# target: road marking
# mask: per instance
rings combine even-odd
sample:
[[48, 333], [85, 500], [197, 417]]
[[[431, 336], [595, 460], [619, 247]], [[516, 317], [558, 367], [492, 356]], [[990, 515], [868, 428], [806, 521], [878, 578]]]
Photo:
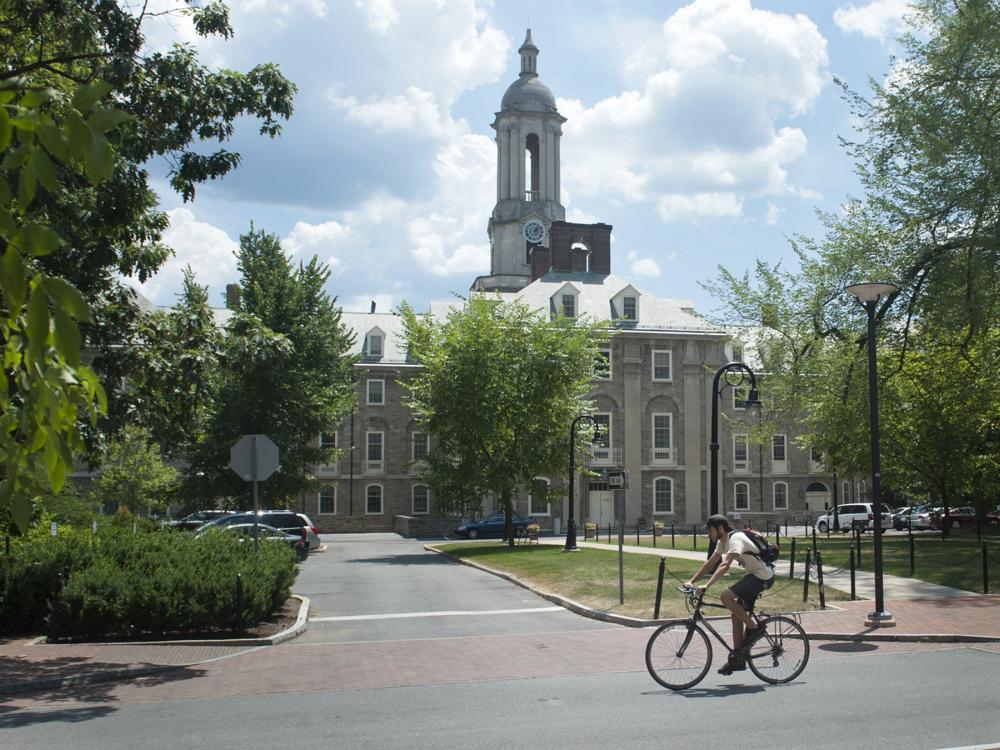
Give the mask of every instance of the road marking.
[[536, 613], [565, 611], [563, 607], [557, 606], [548, 607], [519, 609], [513, 609], [482, 611], [445, 611], [362, 615], [323, 617], [311, 617], [309, 622], [326, 622], [372, 620], [451, 616], [473, 616]]
[[972, 746], [968, 746], [959, 748], [954, 748], [942, 749], [945, 750], [1000, 750], [1000, 743], [995, 744], [981, 745]]

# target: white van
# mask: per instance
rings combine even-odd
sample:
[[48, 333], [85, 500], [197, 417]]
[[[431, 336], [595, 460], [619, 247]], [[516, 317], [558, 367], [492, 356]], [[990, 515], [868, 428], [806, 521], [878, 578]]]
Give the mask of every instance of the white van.
[[[857, 526], [861, 525], [866, 530], [874, 529], [874, 503], [851, 503], [837, 506], [837, 518], [841, 532], [846, 532]], [[818, 518], [816, 522], [816, 530], [823, 533], [829, 530], [835, 530], [835, 518], [833, 508], [829, 510]], [[881, 516], [883, 529], [892, 528], [891, 517], [883, 503]]]

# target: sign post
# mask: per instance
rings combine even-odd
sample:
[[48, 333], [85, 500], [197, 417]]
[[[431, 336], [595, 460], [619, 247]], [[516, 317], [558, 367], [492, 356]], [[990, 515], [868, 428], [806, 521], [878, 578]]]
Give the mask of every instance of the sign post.
[[624, 575], [623, 571], [624, 555], [623, 551], [624, 537], [625, 503], [625, 490], [628, 486], [628, 472], [622, 468], [612, 469], [607, 470], [607, 482], [613, 493], [615, 500], [615, 511], [618, 521], [618, 543], [620, 604], [624, 605]]
[[258, 491], [258, 481], [266, 481], [279, 467], [279, 450], [276, 444], [263, 434], [243, 435], [231, 449], [230, 468], [246, 481], [253, 481], [254, 519], [254, 541], [255, 553], [259, 552], [258, 517], [259, 508]]

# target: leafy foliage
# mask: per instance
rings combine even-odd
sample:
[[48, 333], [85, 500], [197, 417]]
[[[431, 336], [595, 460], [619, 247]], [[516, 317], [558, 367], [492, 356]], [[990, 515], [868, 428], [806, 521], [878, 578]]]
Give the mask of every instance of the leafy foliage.
[[164, 512], [177, 478], [177, 471], [163, 462], [158, 444], [151, 442], [148, 430], [129, 425], [105, 448], [100, 465], [100, 476], [97, 482], [97, 490], [103, 503], [127, 508], [134, 513]]
[[237, 497], [244, 508], [250, 503], [246, 484], [228, 468], [231, 447], [245, 434], [266, 434], [279, 446], [281, 469], [259, 486], [262, 502], [280, 507], [316, 484], [307, 471], [311, 465], [331, 462], [334, 450], [317, 446], [318, 434], [332, 431], [354, 404], [355, 396], [352, 369], [355, 358], [349, 354], [354, 338], [341, 323], [341, 311], [323, 289], [331, 272], [315, 258], [295, 268], [281, 248], [277, 236], [253, 228], [241, 238], [238, 266], [242, 274], [241, 304], [228, 325], [221, 354], [216, 398], [202, 441], [195, 447], [185, 485], [193, 496], [202, 498]]
[[421, 477], [432, 489], [439, 512], [464, 514], [481, 512], [484, 495], [494, 495], [507, 515], [509, 529], [515, 491], [539, 491], [533, 483], [538, 476], [560, 477], [569, 452], [569, 428], [573, 418], [587, 410], [598, 344], [605, 335], [598, 326], [560, 317], [548, 321], [519, 301], [508, 303], [477, 298], [464, 308], [454, 308], [444, 323], [416, 316], [404, 303], [399, 312], [404, 318], [410, 355], [424, 367], [410, 385], [408, 405], [432, 438], [431, 448]]

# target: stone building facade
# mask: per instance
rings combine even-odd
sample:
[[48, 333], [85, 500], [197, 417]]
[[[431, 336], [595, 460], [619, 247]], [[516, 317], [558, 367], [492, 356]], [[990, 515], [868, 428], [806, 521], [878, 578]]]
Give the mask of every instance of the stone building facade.
[[[497, 135], [497, 202], [486, 229], [491, 243], [491, 272], [474, 280], [470, 292], [520, 300], [544, 313], [611, 321], [602, 354], [606, 364], [593, 386], [594, 413], [605, 429], [593, 452], [593, 469], [624, 468], [630, 477], [624, 493], [624, 523], [632, 528], [639, 520], [700, 526], [709, 513], [709, 451], [712, 381], [718, 367], [742, 357], [743, 344], [729, 332], [700, 318], [688, 301], [659, 298], [612, 274], [611, 225], [567, 223], [560, 199], [560, 142], [563, 119], [549, 90], [537, 76], [537, 49], [529, 32], [520, 50], [522, 72], [506, 93], [493, 125]], [[343, 313], [344, 323], [355, 332], [361, 360], [357, 366], [358, 407], [334, 434], [318, 436], [325, 444], [343, 449], [342, 458], [332, 465], [313, 467], [324, 490], [301, 501], [321, 532], [394, 531], [416, 536], [450, 530], [456, 521], [436, 515], [432, 491], [418, 478], [419, 463], [431, 440], [406, 408], [404, 382], [419, 372], [419, 363], [409, 362], [402, 338], [402, 321], [392, 313], [373, 310], [368, 313]], [[834, 478], [797, 445], [792, 425], [765, 446], [747, 444], [742, 388], [728, 387], [722, 390], [719, 463], [720, 511], [763, 527], [767, 522], [816, 512], [832, 501], [847, 502], [858, 493], [853, 478], [834, 489]], [[614, 490], [603, 480], [576, 475], [577, 521], [606, 525], [615, 521]], [[565, 525], [566, 505], [540, 507], [529, 495], [517, 497], [517, 513], [536, 516], [547, 529]], [[432, 304], [429, 315], [443, 319], [452, 303]], [[565, 485], [566, 475], [543, 478]], [[488, 497], [483, 512], [494, 510]]]

